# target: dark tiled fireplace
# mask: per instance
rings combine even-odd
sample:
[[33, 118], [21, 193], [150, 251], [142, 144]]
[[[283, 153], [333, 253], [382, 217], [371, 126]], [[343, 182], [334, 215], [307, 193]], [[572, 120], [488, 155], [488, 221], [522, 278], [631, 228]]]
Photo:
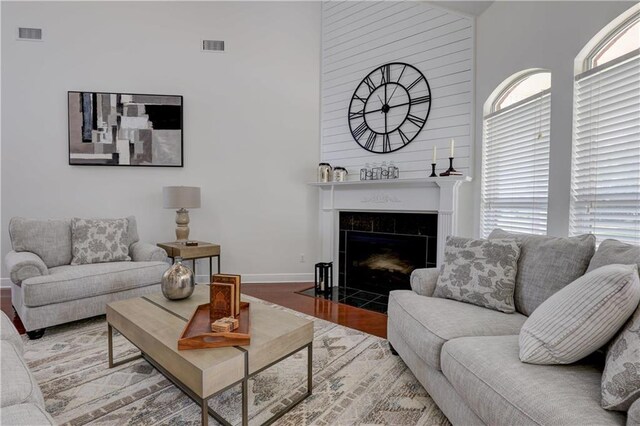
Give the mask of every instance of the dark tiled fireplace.
[[[338, 286], [334, 288], [333, 300], [370, 310], [386, 313], [389, 291], [410, 288], [409, 278], [415, 268], [436, 267], [437, 241], [437, 225], [438, 215], [433, 213], [365, 212], [342, 211], [339, 214], [339, 239]], [[303, 293], [313, 296], [313, 288]]]

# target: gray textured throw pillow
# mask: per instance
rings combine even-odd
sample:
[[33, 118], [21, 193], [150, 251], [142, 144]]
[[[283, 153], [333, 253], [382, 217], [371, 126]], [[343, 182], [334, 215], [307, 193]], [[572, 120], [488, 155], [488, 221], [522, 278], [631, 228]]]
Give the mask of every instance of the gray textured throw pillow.
[[521, 361], [534, 364], [568, 364], [580, 360], [598, 349], [608, 342], [626, 322], [636, 309], [640, 300], [640, 279], [636, 265], [608, 265], [587, 273], [553, 295], [535, 310], [521, 328], [519, 339], [519, 353]]
[[517, 311], [529, 316], [533, 313], [535, 309], [552, 295], [584, 274], [595, 251], [595, 236], [588, 234], [566, 238], [543, 236], [508, 232], [497, 228], [489, 235], [489, 239], [513, 239], [519, 242], [521, 252], [518, 264], [515, 293], [515, 303]]
[[508, 313], [515, 312], [514, 298], [514, 292], [517, 263], [520, 252], [518, 244], [511, 240], [477, 240], [455, 237], [447, 237], [445, 249], [445, 256], [436, 285], [434, 296], [461, 301]]
[[623, 243], [617, 240], [612, 239], [608, 239], [600, 243], [596, 252], [593, 256], [586, 271], [589, 272], [600, 267], [612, 264], [637, 264], [640, 269], [640, 246], [636, 246], [631, 244]]
[[120, 261], [130, 261], [129, 250], [128, 219], [89, 219], [73, 218], [71, 222], [72, 244], [72, 250], [73, 258], [70, 264], [74, 265]]
[[640, 306], [610, 344], [602, 377], [601, 389], [602, 397], [602, 407], [611, 410], [627, 411], [634, 401], [640, 399]]

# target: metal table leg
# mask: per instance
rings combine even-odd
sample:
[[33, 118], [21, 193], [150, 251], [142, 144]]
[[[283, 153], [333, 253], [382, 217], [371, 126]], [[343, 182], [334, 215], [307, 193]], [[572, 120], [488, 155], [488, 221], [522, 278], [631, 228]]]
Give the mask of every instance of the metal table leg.
[[108, 367], [111, 368], [124, 364], [142, 357], [142, 354], [135, 355], [116, 362], [113, 361], [113, 329], [112, 325], [108, 323]]

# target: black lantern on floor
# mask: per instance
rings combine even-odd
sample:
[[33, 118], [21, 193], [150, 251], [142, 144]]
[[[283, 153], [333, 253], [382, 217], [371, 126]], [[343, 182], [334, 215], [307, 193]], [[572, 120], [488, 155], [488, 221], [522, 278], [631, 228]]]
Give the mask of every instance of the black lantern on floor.
[[328, 298], [332, 297], [333, 281], [333, 266], [332, 262], [322, 262], [315, 265], [315, 292], [316, 296], [320, 295]]

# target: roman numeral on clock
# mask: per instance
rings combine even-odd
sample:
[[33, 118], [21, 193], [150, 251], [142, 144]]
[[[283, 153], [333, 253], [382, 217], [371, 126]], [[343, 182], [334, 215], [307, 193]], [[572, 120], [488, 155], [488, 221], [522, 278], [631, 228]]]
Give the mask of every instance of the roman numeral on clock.
[[349, 119], [353, 119], [362, 118], [364, 117], [364, 109], [361, 110], [356, 112], [350, 112], [349, 115]]
[[383, 133], [383, 152], [387, 152], [391, 151], [391, 146], [390, 141], [389, 134], [385, 133], [384, 135]]
[[407, 119], [409, 121], [413, 124], [418, 127], [422, 127], [423, 124], [424, 126], [425, 120], [412, 114], [408, 114]]
[[421, 81], [425, 78], [422, 76], [420, 76], [412, 83], [408, 86], [406, 88], [407, 91], [409, 91], [414, 87]]
[[424, 96], [411, 99], [410, 104], [413, 105], [421, 104], [423, 103], [430, 102], [430, 96], [428, 95], [426, 96]]
[[385, 65], [380, 68], [381, 75], [381, 85], [390, 81], [390, 77], [391, 69], [390, 65]]
[[365, 149], [370, 150], [372, 150], [375, 145], [376, 140], [377, 138], [377, 134], [372, 132], [371, 132], [367, 139], [367, 141], [365, 145]]
[[376, 86], [374, 82], [372, 81], [370, 77], [366, 77], [364, 81], [368, 88], [370, 93], [372, 93], [376, 88]]
[[403, 131], [399, 128], [398, 127], [398, 131], [403, 144], [404, 145], [405, 145], [410, 141], [409, 139]]
[[354, 138], [358, 141], [364, 134], [368, 129], [366, 122], [362, 122], [352, 133]]

